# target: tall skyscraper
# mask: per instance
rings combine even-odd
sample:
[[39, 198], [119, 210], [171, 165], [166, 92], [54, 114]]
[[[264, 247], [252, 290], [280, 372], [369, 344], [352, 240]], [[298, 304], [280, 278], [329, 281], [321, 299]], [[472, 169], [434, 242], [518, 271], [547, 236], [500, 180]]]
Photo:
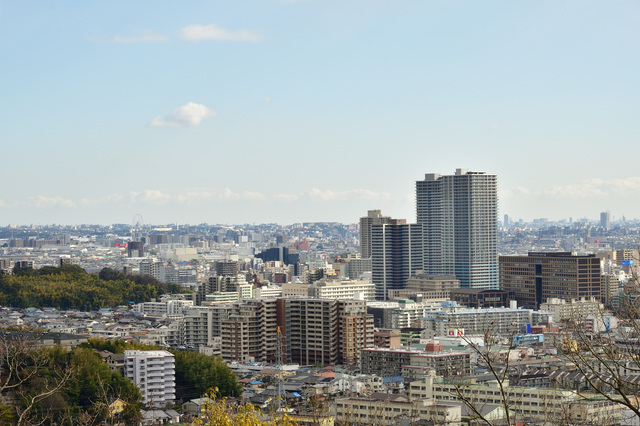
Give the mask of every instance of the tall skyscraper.
[[498, 214], [497, 175], [458, 169], [454, 175], [426, 174], [425, 180], [416, 182], [417, 222], [423, 226], [423, 245], [424, 269], [426, 274], [441, 275], [455, 275], [460, 281], [461, 287], [491, 289], [497, 289], [499, 285], [498, 270]]
[[600, 224], [605, 230], [609, 230], [610, 228], [610, 213], [608, 212], [601, 212], [600, 217]]
[[381, 210], [369, 210], [367, 216], [360, 218], [360, 248], [361, 258], [366, 259], [371, 257], [371, 226], [378, 224], [388, 223], [390, 217], [386, 216], [382, 216]]
[[376, 287], [376, 299], [383, 300], [388, 299], [389, 290], [405, 289], [407, 279], [423, 268], [422, 243], [422, 226], [418, 224], [407, 224], [405, 219], [389, 219], [389, 223], [372, 225], [371, 229], [372, 271], [372, 281]]

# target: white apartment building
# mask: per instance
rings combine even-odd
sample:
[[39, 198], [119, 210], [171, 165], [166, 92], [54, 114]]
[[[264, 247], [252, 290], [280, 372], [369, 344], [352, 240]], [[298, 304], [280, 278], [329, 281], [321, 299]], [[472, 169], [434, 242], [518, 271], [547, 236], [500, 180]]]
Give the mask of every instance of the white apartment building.
[[167, 312], [167, 307], [166, 302], [143, 302], [137, 304], [133, 306], [132, 311], [137, 312], [148, 315], [159, 316], [165, 315]]
[[436, 309], [441, 305], [441, 301], [428, 301], [417, 303], [411, 300], [401, 300], [393, 302], [372, 302], [367, 304], [368, 312], [373, 314], [376, 319], [376, 327], [397, 329], [411, 327], [418, 321], [425, 317], [426, 314], [431, 312]]
[[377, 393], [366, 397], [336, 398], [336, 421], [348, 424], [390, 426], [394, 426], [405, 422], [413, 424], [422, 421], [430, 421], [434, 424], [444, 424], [452, 426], [460, 425], [461, 415], [461, 406], [428, 400], [410, 401], [403, 396], [383, 393]]
[[514, 410], [517, 421], [524, 421], [528, 423], [567, 424], [607, 424], [619, 424], [622, 406], [595, 395], [588, 396], [579, 394], [570, 390], [509, 386], [508, 379], [503, 382], [504, 393], [502, 393], [497, 380], [490, 381], [485, 384], [478, 384], [472, 379], [462, 384], [458, 381], [448, 381], [436, 376], [428, 376], [420, 380], [410, 383], [410, 393], [411, 401], [432, 400], [450, 402], [460, 402], [464, 399], [471, 401], [478, 407], [491, 404], [503, 405], [505, 394], [510, 410]]
[[362, 300], [375, 300], [375, 284], [365, 281], [348, 280], [336, 281], [328, 281], [322, 280], [313, 284], [308, 287], [308, 297], [326, 299], [349, 299], [358, 298]]
[[253, 289], [252, 293], [252, 297], [256, 299], [278, 298], [282, 297], [283, 290], [281, 286], [275, 285], [268, 285], [270, 286], [257, 287]]
[[546, 301], [548, 302], [540, 304], [540, 311], [552, 312], [556, 322], [561, 322], [564, 320], [571, 320], [581, 324], [588, 316], [602, 316], [605, 312], [603, 304], [598, 301], [594, 298], [589, 299], [585, 298], [568, 300], [555, 298], [551, 298]]
[[153, 316], [174, 315], [178, 315], [182, 314], [183, 307], [189, 306], [193, 306], [193, 301], [187, 300], [165, 300], [158, 302], [147, 302], [139, 303], [133, 306], [133, 311]]
[[169, 351], [146, 351], [128, 350], [124, 352], [125, 370], [125, 376], [129, 378], [141, 390], [144, 405], [158, 407], [163, 406], [168, 402], [174, 403], [175, 399], [175, 362], [174, 357]]
[[431, 332], [436, 336], [443, 336], [448, 335], [448, 329], [463, 329], [466, 334], [502, 334], [517, 333], [522, 331], [525, 324], [532, 324], [533, 316], [533, 309], [507, 308], [484, 308], [470, 309], [453, 307], [455, 308], [445, 308], [441, 311], [437, 311], [425, 312], [425, 316], [421, 320], [421, 327]]

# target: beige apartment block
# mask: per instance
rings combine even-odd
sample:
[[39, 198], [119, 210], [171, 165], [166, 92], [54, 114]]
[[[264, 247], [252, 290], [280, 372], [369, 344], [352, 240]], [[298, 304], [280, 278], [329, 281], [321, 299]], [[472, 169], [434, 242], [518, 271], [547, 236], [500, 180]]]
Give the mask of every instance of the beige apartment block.
[[471, 380], [462, 381], [446, 380], [441, 377], [429, 376], [417, 381], [410, 383], [410, 393], [411, 401], [432, 400], [450, 402], [461, 402], [465, 399], [473, 402], [474, 406], [481, 407], [488, 405], [503, 405], [506, 398], [510, 409], [516, 414], [516, 420], [535, 423], [566, 424], [574, 423], [581, 424], [590, 421], [596, 424], [620, 424], [620, 418], [622, 406], [595, 395], [589, 397], [569, 390], [509, 386], [508, 381], [503, 382], [503, 393], [497, 381], [490, 381], [485, 384], [479, 384]]
[[433, 422], [433, 424], [459, 425], [461, 418], [461, 405], [450, 404], [429, 400], [411, 401], [407, 398], [399, 395], [382, 393], [376, 393], [368, 397], [352, 398], [336, 398], [336, 421], [348, 424], [390, 426], [400, 424], [401, 421], [414, 424], [420, 421]]

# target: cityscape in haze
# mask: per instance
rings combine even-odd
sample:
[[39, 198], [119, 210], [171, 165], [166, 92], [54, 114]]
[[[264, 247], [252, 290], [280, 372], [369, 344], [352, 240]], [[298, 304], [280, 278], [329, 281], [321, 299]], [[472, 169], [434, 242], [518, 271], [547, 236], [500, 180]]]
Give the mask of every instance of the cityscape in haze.
[[43, 2], [0, 1], [0, 140], [2, 148], [0, 207], [0, 422], [18, 425], [43, 424], [360, 426], [364, 425], [640, 425], [640, 192], [638, 100], [640, 96], [640, 3], [632, 1], [384, 1], [250, 0], [241, 2]]

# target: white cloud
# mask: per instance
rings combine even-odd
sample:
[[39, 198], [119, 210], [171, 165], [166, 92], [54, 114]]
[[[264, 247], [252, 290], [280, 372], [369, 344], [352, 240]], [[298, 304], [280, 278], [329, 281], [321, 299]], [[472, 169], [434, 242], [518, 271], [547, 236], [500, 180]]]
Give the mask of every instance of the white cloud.
[[311, 199], [318, 201], [323, 201], [323, 202], [336, 200], [339, 199], [344, 199], [347, 195], [346, 191], [335, 191], [327, 189], [328, 190], [321, 190], [317, 188], [313, 188], [307, 192]]
[[162, 205], [166, 204], [172, 200], [172, 196], [163, 192], [159, 190], [145, 190], [141, 192], [130, 191], [130, 201], [132, 204], [137, 203], [145, 203], [157, 205]]
[[299, 196], [295, 194], [291, 194], [281, 193], [279, 194], [275, 194], [273, 197], [275, 200], [292, 202], [293, 201], [297, 201]]
[[354, 195], [364, 200], [387, 200], [391, 199], [391, 194], [384, 192], [377, 192], [364, 189], [356, 190], [352, 191]]
[[194, 190], [190, 190], [185, 193], [178, 194], [176, 197], [176, 201], [182, 203], [191, 203], [206, 200], [211, 198], [215, 195], [211, 190], [203, 189], [196, 189]]
[[388, 200], [392, 198], [390, 194], [383, 192], [377, 192], [365, 189], [346, 190], [338, 191], [331, 190], [329, 189], [321, 190], [317, 188], [313, 188], [307, 191], [307, 193], [312, 200], [325, 202], [329, 201], [353, 199], [369, 200]]
[[232, 31], [222, 28], [214, 24], [207, 25], [191, 24], [181, 29], [180, 34], [180, 38], [187, 41], [191, 41], [195, 42], [211, 40], [214, 41], [230, 41], [253, 42], [261, 42], [264, 38], [259, 32], [246, 30]]
[[234, 192], [230, 189], [229, 188], [225, 188], [220, 195], [220, 198], [227, 199], [239, 199], [240, 197], [240, 195]]
[[237, 193], [228, 188], [224, 188], [220, 194], [219, 193], [219, 198], [223, 199], [238, 200], [242, 199], [247, 200], [266, 200], [266, 196], [262, 193], [251, 191], [244, 191], [241, 193]]
[[198, 126], [206, 119], [216, 117], [216, 112], [204, 105], [190, 102], [173, 111], [170, 115], [164, 116], [156, 116], [148, 125], [151, 127], [193, 127]]
[[244, 191], [242, 194], [242, 198], [250, 200], [265, 200], [266, 196], [263, 194], [258, 192], [248, 191]]
[[168, 37], [158, 34], [157, 34], [150, 30], [143, 30], [136, 36], [115, 36], [112, 41], [115, 43], [132, 44], [130, 43], [161, 42], [168, 42]]
[[501, 127], [497, 124], [494, 124], [489, 127], [492, 129], [497, 129]]
[[64, 198], [60, 196], [49, 197], [40, 195], [33, 197], [28, 197], [26, 203], [28, 205], [40, 208], [58, 207], [73, 208], [77, 207], [76, 203], [70, 199]]
[[124, 201], [125, 197], [119, 194], [111, 195], [94, 199], [83, 198], [80, 200], [80, 204], [85, 207], [90, 206], [99, 206], [107, 204], [118, 204]]
[[554, 186], [550, 188], [535, 191], [525, 187], [518, 186], [510, 190], [504, 190], [500, 193], [501, 198], [510, 198], [514, 196], [535, 197], [547, 197], [557, 199], [564, 199], [566, 198], [576, 200], [594, 198], [621, 197], [624, 198], [632, 196], [636, 197], [640, 195], [640, 177], [629, 177], [626, 178], [602, 179], [598, 178], [587, 179], [573, 184]]
[[263, 101], [263, 102], [267, 103], [271, 102], [272, 98], [269, 96], [268, 96], [264, 98]]

